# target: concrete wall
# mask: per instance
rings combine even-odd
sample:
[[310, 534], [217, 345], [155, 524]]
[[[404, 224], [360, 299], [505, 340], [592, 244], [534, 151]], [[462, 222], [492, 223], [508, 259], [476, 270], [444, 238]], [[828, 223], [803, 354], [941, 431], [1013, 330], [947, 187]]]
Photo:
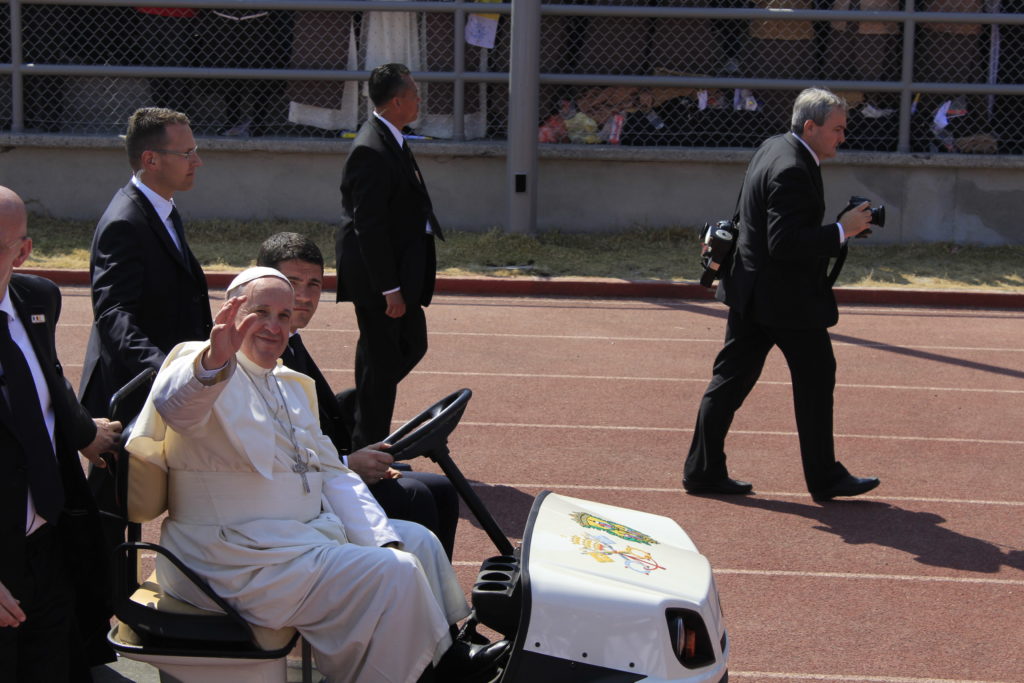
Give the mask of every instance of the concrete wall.
[[[731, 214], [750, 151], [544, 145], [541, 149], [538, 197], [539, 229], [579, 232], [615, 231], [631, 227], [696, 226]], [[829, 216], [841, 209], [851, 194], [865, 195], [887, 206], [887, 226], [871, 237], [876, 242], [942, 241], [985, 244], [1024, 244], [1024, 231], [1016, 214], [1023, 209], [1024, 158], [1013, 156], [908, 155], [844, 152], [823, 166]], [[246, 219], [284, 218], [335, 222], [340, 210], [339, 179], [349, 142], [339, 140], [232, 140], [199, 138], [203, 166], [194, 189], [175, 198], [187, 219], [225, 218]], [[32, 212], [67, 218], [97, 219], [116, 189], [130, 177], [121, 141], [114, 137], [65, 137], [0, 134], [0, 182], [25, 197]], [[484, 230], [505, 224], [507, 213], [504, 143], [413, 143], [442, 225], [463, 230]]]

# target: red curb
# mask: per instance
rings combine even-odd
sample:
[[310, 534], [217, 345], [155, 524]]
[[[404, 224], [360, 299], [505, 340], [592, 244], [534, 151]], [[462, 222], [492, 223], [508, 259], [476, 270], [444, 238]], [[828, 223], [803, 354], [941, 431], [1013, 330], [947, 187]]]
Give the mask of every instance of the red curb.
[[[501, 295], [512, 296], [558, 296], [592, 298], [655, 298], [701, 300], [713, 300], [714, 292], [696, 283], [681, 283], [587, 279], [552, 279], [465, 277], [441, 277], [437, 279], [436, 292], [447, 294]], [[889, 289], [849, 288], [836, 288], [837, 301], [846, 304], [904, 305], [1014, 309], [1024, 309], [1024, 293], [962, 290], [923, 290], [896, 288]], [[32, 269], [18, 270], [46, 277], [59, 285], [86, 286], [90, 284], [88, 270]], [[210, 272], [205, 275], [211, 289], [225, 289], [236, 274], [232, 272]], [[326, 291], [335, 291], [337, 280], [336, 275], [326, 275], [324, 285]]]

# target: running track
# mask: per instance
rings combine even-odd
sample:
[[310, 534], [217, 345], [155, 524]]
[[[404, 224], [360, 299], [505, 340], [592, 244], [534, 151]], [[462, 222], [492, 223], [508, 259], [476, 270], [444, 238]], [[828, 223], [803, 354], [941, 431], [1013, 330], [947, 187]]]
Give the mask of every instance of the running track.
[[[860, 500], [816, 505], [803, 488], [787, 372], [780, 354], [773, 351], [760, 382], [735, 420], [728, 444], [731, 474], [755, 483], [755, 497], [687, 497], [678, 486], [695, 411], [724, 332], [724, 308], [710, 301], [442, 296], [428, 310], [432, 349], [400, 389], [396, 420], [404, 420], [453, 390], [468, 386], [475, 394], [451, 443], [453, 455], [510, 537], [519, 539], [533, 497], [542, 489], [671, 516], [685, 528], [714, 567], [732, 640], [731, 681], [827, 681], [889, 683], [1024, 683], [1024, 381], [1024, 350], [1020, 311], [846, 305], [832, 334], [839, 367], [835, 419], [837, 453], [854, 474], [880, 476], [882, 487]], [[327, 293], [305, 342], [335, 387], [350, 385], [356, 329], [349, 305], [328, 303]], [[77, 386], [90, 320], [88, 289], [67, 287], [58, 340], [67, 375]], [[456, 549], [455, 566], [467, 590], [482, 559], [496, 553], [482, 531], [464, 515]], [[418, 459], [413, 466], [429, 471], [433, 465]]]

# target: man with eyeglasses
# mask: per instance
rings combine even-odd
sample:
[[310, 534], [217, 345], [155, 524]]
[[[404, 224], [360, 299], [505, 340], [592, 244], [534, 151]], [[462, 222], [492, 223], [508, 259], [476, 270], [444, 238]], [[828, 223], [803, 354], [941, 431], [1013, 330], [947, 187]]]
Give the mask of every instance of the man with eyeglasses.
[[[125, 143], [133, 175], [127, 185], [117, 191], [97, 224], [91, 248], [90, 267], [94, 320], [86, 353], [80, 389], [81, 401], [93, 417], [107, 416], [109, 399], [117, 390], [146, 368], [159, 369], [167, 353], [180, 342], [207, 339], [213, 326], [205, 274], [188, 246], [181, 219], [174, 203], [174, 195], [193, 187], [196, 171], [202, 164], [187, 116], [165, 108], [146, 107], [135, 111], [129, 119]], [[101, 509], [113, 509], [113, 485], [105, 470], [92, 468], [89, 480]], [[110, 529], [112, 540], [122, 539], [122, 527], [115, 522]], [[133, 415], [141, 405], [141, 397], [135, 406], [126, 406], [125, 415]]]
[[15, 272], [29, 257], [33, 244], [27, 232], [27, 215], [23, 201], [13, 190], [0, 186], [0, 549], [0, 679], [14, 681], [89, 681], [88, 667], [115, 659], [105, 637], [109, 624], [106, 560], [109, 553], [102, 541], [99, 516], [88, 490], [76, 450], [95, 463], [115, 444], [121, 425], [104, 419], [91, 420], [78, 403], [58, 358], [54, 336], [61, 310], [61, 296], [56, 284], [38, 276]]

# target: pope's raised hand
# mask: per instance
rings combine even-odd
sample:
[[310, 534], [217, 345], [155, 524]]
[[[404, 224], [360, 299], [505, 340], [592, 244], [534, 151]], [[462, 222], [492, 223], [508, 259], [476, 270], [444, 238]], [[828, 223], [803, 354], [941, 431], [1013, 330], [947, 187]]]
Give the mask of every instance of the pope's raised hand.
[[214, 323], [210, 336], [210, 347], [205, 354], [202, 360], [203, 367], [208, 370], [212, 370], [223, 367], [235, 354], [241, 347], [242, 342], [258, 319], [257, 313], [250, 313], [246, 315], [239, 321], [238, 319], [243, 310], [243, 304], [248, 298], [244, 296], [234, 297], [224, 303], [214, 319]]

